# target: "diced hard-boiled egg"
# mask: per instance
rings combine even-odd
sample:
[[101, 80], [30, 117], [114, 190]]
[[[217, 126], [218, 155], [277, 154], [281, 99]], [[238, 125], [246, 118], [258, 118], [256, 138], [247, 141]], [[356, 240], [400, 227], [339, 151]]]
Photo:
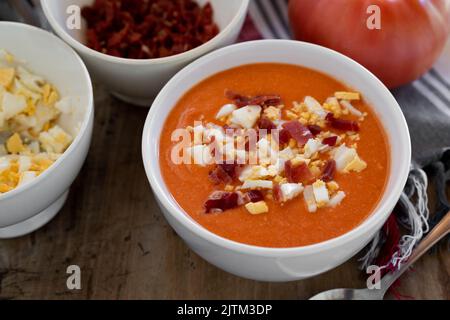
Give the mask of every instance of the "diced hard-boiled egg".
[[234, 124], [248, 129], [253, 127], [259, 118], [262, 110], [260, 106], [250, 105], [251, 106], [246, 106], [238, 109], [232, 112], [231, 122]]
[[327, 113], [323, 108], [319, 102], [317, 100], [310, 96], [306, 96], [304, 99], [304, 103], [310, 112], [315, 114], [321, 118], [324, 119]]
[[306, 158], [310, 158], [311, 157], [323, 147], [323, 145], [320, 140], [316, 139], [309, 139], [305, 145], [304, 148], [304, 155]]
[[72, 141], [72, 137], [67, 133], [60, 127], [56, 125], [47, 131], [41, 132], [39, 135], [39, 140], [41, 143], [43, 149], [48, 152], [63, 153]]
[[257, 179], [264, 178], [268, 176], [269, 176], [269, 171], [264, 166], [258, 165], [256, 165], [252, 167], [252, 170], [251, 179]]
[[329, 197], [328, 190], [325, 183], [321, 180], [317, 180], [313, 183], [312, 187], [313, 187], [314, 196], [316, 203], [319, 208], [325, 206], [329, 201]]
[[348, 164], [356, 157], [357, 153], [355, 149], [353, 148], [348, 148], [345, 144], [341, 144], [335, 151], [333, 157], [336, 162], [336, 169], [339, 171], [343, 171]]
[[9, 138], [6, 143], [6, 147], [9, 153], [13, 154], [17, 154], [25, 150], [22, 140], [19, 134], [17, 132], [10, 137]]
[[341, 100], [340, 102], [342, 106], [346, 109], [352, 114], [358, 117], [362, 117], [363, 115], [363, 113], [354, 107], [350, 102], [351, 101], [345, 100]]
[[292, 159], [295, 155], [293, 151], [290, 147], [286, 147], [286, 148], [282, 150], [278, 153], [279, 157], [285, 160], [288, 160]]
[[17, 66], [17, 72], [21, 82], [29, 89], [35, 92], [40, 93], [42, 90], [41, 86], [44, 85], [45, 81], [42, 77], [36, 75], [31, 73], [23, 67], [19, 66], [18, 68]]
[[29, 170], [31, 166], [31, 158], [28, 156], [20, 156], [18, 161], [19, 167], [19, 172], [24, 172]]
[[338, 99], [335, 97], [328, 97], [325, 102], [326, 103], [335, 107], [340, 107]]
[[248, 211], [249, 213], [254, 214], [260, 214], [265, 213], [269, 211], [269, 209], [265, 201], [261, 201], [257, 202], [250, 202], [245, 205], [245, 207]]
[[361, 159], [360, 158], [358, 155], [356, 155], [351, 162], [346, 165], [343, 171], [346, 172], [354, 171], [355, 172], [360, 172], [366, 168], [367, 167], [367, 163]]
[[9, 87], [14, 79], [15, 75], [15, 69], [13, 68], [0, 68], [0, 86], [2, 86], [5, 88]]
[[367, 167], [367, 163], [360, 158], [354, 148], [349, 148], [344, 145], [341, 145], [336, 149], [333, 157], [336, 162], [336, 167], [338, 171], [345, 172], [351, 172], [349, 171], [359, 172], [363, 170]]
[[272, 189], [273, 187], [273, 182], [269, 180], [246, 180], [243, 184], [241, 188], [244, 189]]
[[334, 207], [340, 204], [345, 197], [346, 195], [344, 191], [338, 191], [337, 193], [333, 195], [328, 203], [329, 208], [330, 207]]
[[250, 179], [251, 176], [253, 172], [253, 166], [249, 166], [251, 165], [247, 166], [240, 172], [239, 179], [242, 183], [243, 182], [246, 180]]
[[272, 121], [276, 121], [281, 119], [281, 109], [273, 106], [268, 106], [270, 107], [265, 108], [263, 112], [264, 116], [268, 119]]
[[2, 102], [1, 106], [3, 111], [4, 119], [8, 120], [9, 119], [17, 115], [26, 109], [27, 105], [26, 100], [24, 96], [12, 94], [8, 92], [4, 92], [3, 95]]
[[277, 152], [272, 148], [271, 143], [266, 138], [262, 138], [257, 142], [258, 154], [258, 159], [260, 163], [268, 164], [275, 160], [277, 157]]
[[30, 121], [30, 125], [34, 123], [34, 125], [32, 125], [32, 129], [36, 132], [39, 132], [43, 130], [47, 130], [49, 122], [57, 118], [59, 111], [56, 109], [52, 107], [47, 106], [39, 102], [36, 106], [36, 108], [35, 113], [33, 117], [27, 117]]
[[222, 106], [218, 113], [216, 115], [216, 119], [220, 119], [229, 115], [238, 108], [237, 107], [237, 106], [233, 104], [224, 104], [226, 105]]
[[339, 188], [339, 186], [337, 182], [335, 181], [329, 181], [331, 182], [327, 182], [327, 189], [328, 189], [330, 193], [332, 193], [336, 192]]
[[303, 163], [308, 164], [312, 161], [309, 159], [305, 158], [305, 156], [301, 154], [297, 154], [292, 160], [291, 158], [291, 163], [294, 167]]
[[308, 211], [312, 213], [317, 211], [317, 205], [315, 199], [314, 193], [313, 186], [309, 185], [305, 187], [303, 193], [305, 202], [306, 202], [307, 207]]
[[351, 100], [359, 100], [360, 98], [360, 94], [357, 92], [353, 92], [337, 91], [339, 92], [335, 92], [334, 96], [338, 99]]
[[285, 160], [281, 158], [278, 158], [275, 163], [268, 166], [267, 169], [270, 176], [274, 176], [278, 175], [283, 172], [285, 165]]
[[2, 156], [4, 157], [0, 157], [0, 172], [1, 172], [6, 169], [9, 168], [10, 164], [10, 158], [6, 156]]
[[13, 83], [11, 91], [12, 92], [17, 95], [21, 95], [27, 98], [31, 99], [35, 102], [42, 98], [41, 94], [31, 90], [18, 79], [16, 78]]
[[272, 165], [266, 167], [261, 165], [249, 165], [244, 168], [241, 172], [239, 178], [240, 181], [243, 182], [247, 180], [255, 180], [268, 177], [273, 177], [279, 174], [284, 168], [284, 160], [278, 159], [276, 163]]
[[282, 201], [287, 201], [291, 200], [299, 195], [303, 190], [304, 189], [301, 183], [285, 183], [280, 185], [280, 188], [282, 197]]
[[38, 154], [40, 151], [40, 145], [38, 141], [34, 141], [28, 144], [28, 149], [31, 153], [36, 154]]

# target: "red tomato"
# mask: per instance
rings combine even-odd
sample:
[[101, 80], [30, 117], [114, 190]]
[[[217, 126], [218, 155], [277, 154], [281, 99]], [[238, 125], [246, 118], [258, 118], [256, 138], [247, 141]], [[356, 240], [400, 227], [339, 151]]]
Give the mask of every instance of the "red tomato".
[[[353, 0], [349, 1], [335, 0], [289, 0], [289, 19], [295, 38], [299, 40], [315, 43], [338, 51], [354, 59], [369, 69], [376, 75], [390, 88], [396, 87], [416, 79], [428, 70], [439, 56], [445, 44], [448, 35], [450, 22], [450, 0]], [[375, 19], [379, 10], [379, 20]], [[378, 20], [380, 29], [376, 29]]]

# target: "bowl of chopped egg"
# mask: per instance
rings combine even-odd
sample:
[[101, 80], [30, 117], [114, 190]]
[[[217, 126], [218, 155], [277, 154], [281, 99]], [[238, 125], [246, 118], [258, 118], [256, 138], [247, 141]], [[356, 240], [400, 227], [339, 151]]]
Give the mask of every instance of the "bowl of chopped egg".
[[35, 231], [53, 218], [63, 206], [67, 198], [69, 188], [82, 166], [88, 151], [92, 134], [93, 120], [93, 91], [89, 74], [83, 62], [71, 48], [58, 38], [50, 33], [34, 27], [18, 23], [8, 22], [0, 22], [0, 186], [0, 239], [16, 237]]

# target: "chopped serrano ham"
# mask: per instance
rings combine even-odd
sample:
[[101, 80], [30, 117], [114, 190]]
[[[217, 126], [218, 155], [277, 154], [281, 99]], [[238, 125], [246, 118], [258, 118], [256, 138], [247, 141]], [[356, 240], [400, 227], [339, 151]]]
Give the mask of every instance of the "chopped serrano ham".
[[307, 165], [306, 163], [302, 163], [298, 165], [294, 166], [290, 160], [285, 162], [285, 174], [288, 181], [288, 182], [293, 183], [307, 183], [311, 181], [314, 177]]
[[359, 131], [359, 124], [355, 121], [348, 120], [342, 119], [338, 119], [334, 117], [333, 113], [328, 113], [325, 119], [329, 122], [330, 126], [336, 129], [346, 131], [351, 131], [355, 132]]
[[283, 129], [280, 130], [278, 134], [279, 144], [284, 144], [288, 143], [291, 137], [291, 136], [288, 130], [283, 128]]
[[259, 129], [264, 129], [269, 131], [277, 128], [276, 127], [276, 126], [272, 121], [265, 117], [261, 117], [258, 123], [258, 124]]
[[239, 200], [240, 196], [237, 192], [233, 192], [215, 191], [209, 196], [208, 200], [204, 203], [205, 212], [207, 213], [220, 212], [237, 207], [239, 204]]
[[215, 184], [221, 184], [219, 183], [227, 184], [231, 183], [238, 175], [238, 171], [242, 171], [240, 169], [241, 166], [237, 164], [228, 164], [224, 163], [226, 164], [218, 164], [214, 169], [209, 172], [209, 179]]
[[331, 137], [324, 138], [322, 141], [322, 143], [331, 147], [335, 146], [337, 141], [338, 136], [329, 136]]
[[232, 179], [236, 178], [238, 174], [238, 172], [237, 172], [240, 166], [239, 164], [234, 163], [232, 164], [219, 164], [218, 166], [222, 168]]
[[263, 106], [261, 107], [278, 105], [281, 103], [281, 97], [277, 95], [260, 95], [252, 98], [250, 98], [250, 104], [253, 104]]
[[242, 95], [235, 92], [231, 90], [226, 90], [225, 93], [225, 97], [230, 100], [232, 100], [237, 107], [242, 107], [248, 105], [249, 99], [248, 97]]
[[225, 93], [226, 98], [233, 101], [237, 107], [243, 107], [247, 105], [258, 105], [262, 107], [279, 105], [282, 101], [280, 95], [259, 95], [252, 97], [245, 96], [230, 90], [226, 90]]
[[316, 125], [308, 125], [307, 127], [313, 135], [314, 136], [318, 135], [322, 130], [322, 128], [320, 126]]
[[222, 184], [220, 183], [228, 184], [232, 182], [232, 179], [224, 169], [220, 166], [216, 166], [213, 170], [209, 172], [209, 179], [215, 184]]
[[246, 193], [246, 195], [248, 198], [250, 202], [257, 202], [262, 201], [264, 200], [264, 196], [262, 192], [258, 190], [250, 190], [250, 191]]
[[328, 182], [333, 180], [336, 169], [336, 163], [333, 159], [329, 159], [331, 160], [328, 160], [322, 172], [321, 180]]
[[301, 146], [302, 146], [307, 143], [307, 141], [310, 139], [314, 137], [308, 128], [297, 121], [290, 121], [283, 124], [282, 127], [287, 130], [290, 135], [290, 137], [297, 141], [297, 143]]

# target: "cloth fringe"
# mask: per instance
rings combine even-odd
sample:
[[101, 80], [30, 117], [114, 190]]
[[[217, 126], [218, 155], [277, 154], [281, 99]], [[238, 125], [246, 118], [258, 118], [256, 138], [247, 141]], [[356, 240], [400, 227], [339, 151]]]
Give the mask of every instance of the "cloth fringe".
[[[368, 266], [373, 264], [377, 261], [379, 262], [383, 261], [385, 264], [378, 266], [382, 269], [392, 271], [399, 268], [408, 259], [417, 243], [421, 240], [424, 234], [428, 232], [429, 228], [428, 220], [429, 215], [427, 189], [428, 185], [428, 179], [425, 171], [413, 164], [410, 172], [406, 188], [402, 194], [396, 209], [394, 209], [397, 222], [407, 230], [407, 234], [401, 236], [397, 244], [392, 240], [392, 236], [396, 234], [389, 231], [395, 221], [389, 221], [385, 226], [374, 238], [367, 248], [365, 255], [358, 260], [361, 261], [360, 267], [365, 270]], [[379, 256], [381, 251], [390, 252], [389, 258], [385, 261]], [[388, 243], [391, 248], [382, 248]], [[390, 241], [386, 241], [391, 237]]]

